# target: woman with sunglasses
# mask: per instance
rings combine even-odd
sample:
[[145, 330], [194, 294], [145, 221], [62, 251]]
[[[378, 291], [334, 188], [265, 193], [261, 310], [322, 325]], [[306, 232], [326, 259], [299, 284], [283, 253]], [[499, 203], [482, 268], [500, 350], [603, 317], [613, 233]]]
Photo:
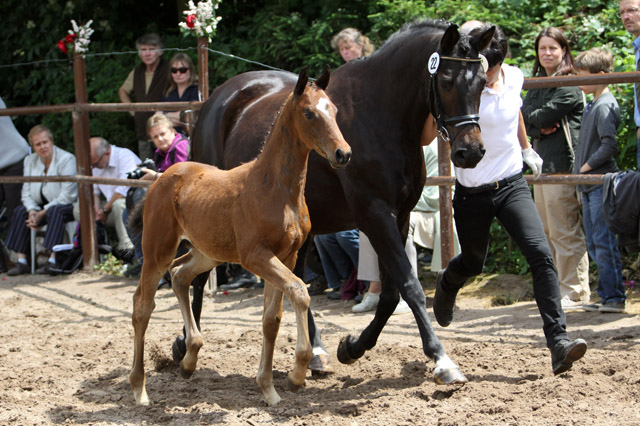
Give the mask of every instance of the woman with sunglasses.
[[[193, 62], [187, 54], [183, 53], [176, 53], [170, 61], [168, 87], [163, 97], [163, 101], [168, 102], [181, 102], [196, 101], [200, 100], [199, 95], [197, 81], [197, 75], [195, 71]], [[176, 131], [187, 134], [185, 123], [181, 118], [181, 111], [167, 112], [166, 114], [173, 124]]]

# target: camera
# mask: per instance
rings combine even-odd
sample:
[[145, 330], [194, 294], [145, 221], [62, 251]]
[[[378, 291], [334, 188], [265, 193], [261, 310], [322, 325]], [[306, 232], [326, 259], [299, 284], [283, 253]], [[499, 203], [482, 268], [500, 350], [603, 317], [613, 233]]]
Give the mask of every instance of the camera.
[[145, 168], [150, 169], [155, 171], [156, 169], [154, 161], [152, 159], [146, 158], [137, 168], [127, 173], [126, 174], [127, 179], [140, 179], [145, 173], [140, 169]]

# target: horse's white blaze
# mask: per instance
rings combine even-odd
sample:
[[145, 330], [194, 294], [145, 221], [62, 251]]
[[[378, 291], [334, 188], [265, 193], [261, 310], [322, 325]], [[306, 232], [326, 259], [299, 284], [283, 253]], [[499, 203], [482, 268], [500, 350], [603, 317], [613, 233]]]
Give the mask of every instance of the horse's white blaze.
[[318, 101], [316, 107], [319, 111], [323, 113], [329, 119], [331, 119], [331, 116], [329, 112], [332, 107], [332, 105], [329, 99], [325, 97], [321, 97]]
[[475, 73], [472, 71], [468, 69], [467, 69], [465, 74], [465, 78], [468, 80], [473, 80], [475, 76]]

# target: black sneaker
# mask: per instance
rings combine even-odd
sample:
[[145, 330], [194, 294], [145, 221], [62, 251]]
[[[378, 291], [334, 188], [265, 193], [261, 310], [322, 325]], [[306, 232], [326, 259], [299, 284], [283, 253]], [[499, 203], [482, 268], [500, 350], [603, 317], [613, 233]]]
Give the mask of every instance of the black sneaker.
[[53, 274], [51, 270], [52, 269], [59, 269], [59, 268], [56, 263], [49, 262], [47, 261], [46, 265], [38, 268], [35, 271], [36, 274], [45, 275], [51, 275]]
[[29, 265], [23, 263], [17, 262], [12, 268], [7, 271], [7, 275], [9, 276], [13, 276], [25, 274], [29, 273], [30, 271]]
[[582, 339], [577, 339], [572, 342], [568, 340], [562, 340], [556, 343], [552, 349], [550, 349], [552, 358], [552, 368], [555, 376], [567, 371], [571, 368], [574, 362], [580, 359], [585, 355], [587, 348], [586, 342]]
[[310, 296], [314, 296], [323, 294], [328, 287], [326, 277], [321, 275], [309, 281], [308, 293]]

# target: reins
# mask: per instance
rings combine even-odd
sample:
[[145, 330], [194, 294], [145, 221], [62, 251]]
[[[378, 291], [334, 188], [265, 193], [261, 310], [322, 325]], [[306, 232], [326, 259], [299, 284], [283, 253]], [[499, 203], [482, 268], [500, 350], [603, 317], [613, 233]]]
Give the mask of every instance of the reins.
[[428, 64], [428, 71], [430, 75], [430, 88], [429, 92], [432, 93], [433, 105], [433, 114], [436, 120], [438, 136], [449, 142], [451, 144], [461, 132], [457, 130], [452, 139], [449, 134], [445, 126], [453, 125], [455, 129], [471, 125], [480, 127], [478, 114], [472, 114], [456, 116], [450, 118], [444, 119], [441, 113], [441, 103], [437, 88], [437, 77], [440, 61], [444, 60], [467, 63], [480, 63], [486, 71], [487, 67], [487, 62], [483, 55], [479, 55], [478, 59], [468, 58], [462, 58], [447, 56], [441, 56], [437, 51], [430, 56]]

